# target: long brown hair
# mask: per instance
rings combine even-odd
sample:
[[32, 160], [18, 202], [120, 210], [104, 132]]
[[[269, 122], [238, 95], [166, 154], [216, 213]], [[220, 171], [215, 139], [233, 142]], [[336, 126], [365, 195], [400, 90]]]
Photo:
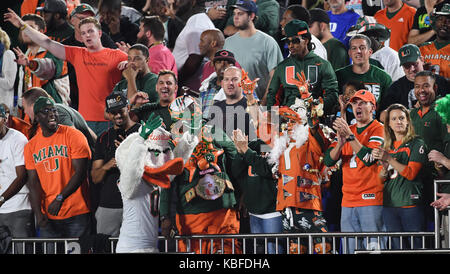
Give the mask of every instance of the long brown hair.
[[403, 144], [410, 141], [411, 140], [416, 136], [411, 120], [408, 109], [404, 106], [400, 104], [396, 103], [389, 106], [386, 111], [386, 117], [384, 123], [384, 150], [388, 150], [392, 149], [393, 141], [397, 141], [395, 135], [393, 131], [390, 127], [389, 125], [390, 117], [390, 113], [394, 110], [400, 110], [405, 114], [408, 124], [407, 128], [407, 132], [403, 139], [401, 140]]

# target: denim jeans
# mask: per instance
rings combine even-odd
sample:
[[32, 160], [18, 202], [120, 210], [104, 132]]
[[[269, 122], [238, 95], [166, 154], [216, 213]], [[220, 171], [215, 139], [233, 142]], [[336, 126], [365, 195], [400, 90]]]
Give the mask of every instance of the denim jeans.
[[[251, 233], [257, 234], [258, 233], [282, 233], [283, 229], [282, 222], [282, 215], [275, 217], [266, 219], [255, 216], [250, 214], [250, 227]], [[275, 243], [276, 245], [275, 239], [268, 239], [267, 244], [268, 242], [267, 250], [268, 254], [276, 254], [276, 248]], [[278, 254], [283, 254], [283, 248], [281, 244], [281, 239], [278, 243]]]
[[[4, 225], [8, 227], [10, 231], [13, 238], [23, 238], [34, 237], [35, 235], [34, 215], [31, 209], [29, 210], [22, 210], [14, 212], [8, 213], [4, 213], [0, 214], [0, 225]], [[29, 245], [25, 244], [26, 251], [23, 248], [24, 244], [20, 243], [14, 243], [14, 254], [21, 254], [30, 253], [31, 249]]]
[[[363, 207], [342, 207], [341, 214], [341, 232], [381, 232], [384, 230], [382, 214], [383, 206], [365, 206]], [[375, 237], [376, 238], [369, 238], [369, 246], [366, 246], [366, 240], [358, 237], [358, 245], [356, 245], [355, 238], [347, 238], [347, 253], [354, 254], [355, 248], [360, 249], [367, 249], [371, 250], [376, 249], [384, 249], [385, 247], [384, 238], [379, 239]]]
[[[424, 227], [424, 214], [423, 209], [420, 205], [415, 207], [408, 208], [394, 207], [384, 207], [383, 212], [383, 219], [387, 232], [418, 232], [423, 231]], [[392, 237], [391, 248], [393, 249], [400, 249], [400, 237]], [[420, 237], [414, 237], [413, 241], [414, 249], [422, 248], [422, 242]], [[403, 239], [406, 247], [410, 247], [410, 242], [409, 238], [407, 239]], [[405, 246], [402, 247], [405, 249]]]

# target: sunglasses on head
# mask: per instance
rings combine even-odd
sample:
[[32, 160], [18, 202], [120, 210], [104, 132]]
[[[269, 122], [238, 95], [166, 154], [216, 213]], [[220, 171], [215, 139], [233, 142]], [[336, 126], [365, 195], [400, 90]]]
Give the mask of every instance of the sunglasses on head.
[[292, 39], [288, 38], [285, 39], [285, 43], [288, 45], [292, 43], [294, 44], [298, 44], [300, 43], [302, 39], [299, 37], [293, 37]]

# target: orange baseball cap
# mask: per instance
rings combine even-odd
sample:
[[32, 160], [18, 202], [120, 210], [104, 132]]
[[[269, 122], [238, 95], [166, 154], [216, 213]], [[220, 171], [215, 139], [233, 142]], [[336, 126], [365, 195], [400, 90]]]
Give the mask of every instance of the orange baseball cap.
[[364, 101], [366, 102], [370, 102], [371, 103], [375, 106], [376, 106], [376, 101], [375, 97], [371, 92], [367, 90], [362, 89], [360, 90], [359, 90], [351, 97], [349, 101], [352, 102], [355, 98], [359, 98]]

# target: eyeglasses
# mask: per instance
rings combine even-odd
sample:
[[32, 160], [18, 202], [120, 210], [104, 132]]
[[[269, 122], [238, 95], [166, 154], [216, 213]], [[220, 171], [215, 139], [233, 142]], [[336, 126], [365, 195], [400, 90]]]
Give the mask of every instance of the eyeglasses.
[[288, 39], [290, 38], [285, 39], [285, 43], [288, 45], [292, 43], [294, 44], [298, 44], [300, 43], [302, 39], [299, 37], [295, 37], [291, 39]]
[[40, 110], [41, 113], [47, 115], [51, 112], [52, 113], [57, 113], [57, 109], [53, 107], [54, 108], [47, 108]]
[[412, 67], [417, 68], [418, 64], [418, 62], [407, 62], [409, 63], [405, 63], [402, 65], [404, 69], [408, 70], [412, 68]]

